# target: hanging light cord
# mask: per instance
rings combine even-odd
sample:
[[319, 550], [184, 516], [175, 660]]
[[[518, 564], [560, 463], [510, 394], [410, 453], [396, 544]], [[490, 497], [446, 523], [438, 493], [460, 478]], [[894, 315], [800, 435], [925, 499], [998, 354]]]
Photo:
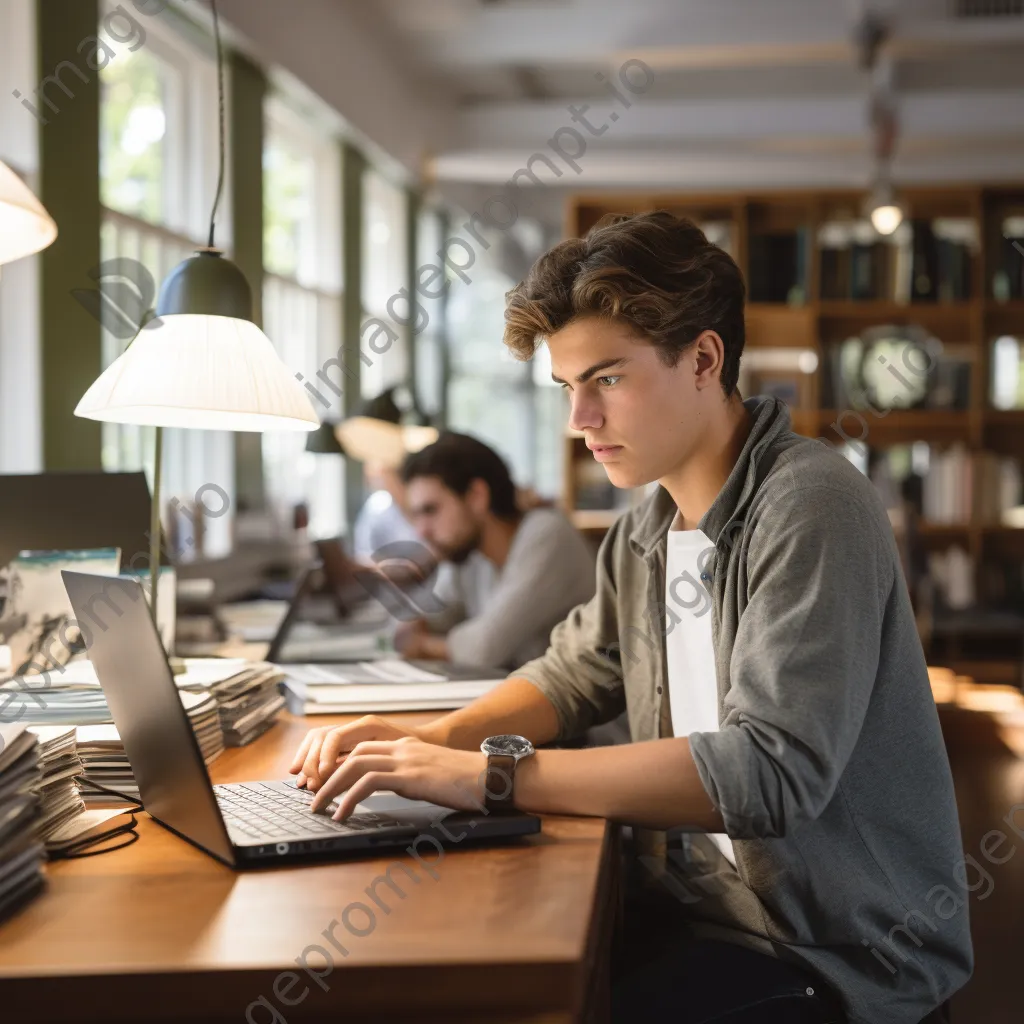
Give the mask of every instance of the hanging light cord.
[[208, 246], [214, 248], [215, 217], [222, 193], [224, 180], [225, 166], [225, 108], [223, 70], [223, 59], [219, 21], [216, 4], [216, 0], [210, 0], [216, 46], [217, 77], [218, 85], [218, 114], [219, 120], [218, 131], [219, 165], [217, 186], [210, 219]]

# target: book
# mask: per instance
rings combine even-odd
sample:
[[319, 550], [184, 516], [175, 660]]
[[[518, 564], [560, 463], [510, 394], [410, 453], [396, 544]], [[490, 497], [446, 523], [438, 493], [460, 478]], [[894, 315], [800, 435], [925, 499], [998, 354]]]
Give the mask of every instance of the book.
[[463, 671], [448, 675], [427, 670], [400, 660], [335, 665], [313, 664], [284, 666], [286, 673], [284, 685], [288, 708], [294, 714], [391, 712], [400, 711], [448, 709], [463, 707], [488, 691], [504, 679], [504, 675], [487, 678], [463, 678]]

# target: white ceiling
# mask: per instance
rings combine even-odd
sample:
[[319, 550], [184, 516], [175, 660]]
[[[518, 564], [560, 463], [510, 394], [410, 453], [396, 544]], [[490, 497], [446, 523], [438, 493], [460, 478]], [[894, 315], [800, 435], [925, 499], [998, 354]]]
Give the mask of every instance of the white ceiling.
[[[891, 56], [902, 126], [893, 169], [896, 180], [1019, 179], [1024, 171], [1024, 17], [957, 18], [955, 0], [483, 0], [373, 0], [372, 29], [407, 74], [414, 76], [428, 94], [448, 97], [453, 106], [446, 138], [433, 138], [423, 160], [426, 173], [440, 182], [504, 184], [533, 152], [551, 153], [547, 143], [560, 126], [572, 126], [568, 105], [590, 102], [590, 122], [609, 126], [599, 137], [587, 136], [579, 173], [568, 170], [559, 178], [537, 166], [550, 188], [669, 187], [729, 187], [867, 183], [871, 170], [866, 108], [869, 76], [858, 67], [853, 31], [867, 7], [888, 19], [892, 32], [885, 52]], [[654, 71], [650, 87], [627, 111], [610, 99], [598, 74], [613, 78], [628, 58], [643, 60]], [[620, 114], [613, 124], [605, 119], [614, 110]], [[348, 11], [353, 0], [337, 0]]]

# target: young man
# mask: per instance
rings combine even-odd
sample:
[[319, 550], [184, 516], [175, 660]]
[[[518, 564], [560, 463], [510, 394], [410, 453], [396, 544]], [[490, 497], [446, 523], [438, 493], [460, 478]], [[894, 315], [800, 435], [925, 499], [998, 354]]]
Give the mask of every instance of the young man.
[[[474, 704], [410, 733], [378, 717], [309, 734], [292, 765], [323, 807], [338, 793], [340, 817], [376, 787], [467, 809], [479, 795], [487, 756], [478, 747], [493, 734], [520, 734], [538, 745], [571, 737], [627, 707], [633, 743], [605, 748], [541, 750], [516, 762], [511, 787], [515, 806], [534, 812], [601, 816], [632, 825], [639, 865], [626, 914], [628, 961], [612, 993], [616, 1020], [918, 1023], [962, 985], [972, 970], [964, 865], [951, 777], [912, 610], [887, 515], [870, 482], [826, 444], [792, 434], [786, 406], [771, 397], [742, 400], [735, 387], [744, 339], [744, 285], [735, 263], [688, 221], [656, 212], [610, 223], [552, 249], [509, 296], [505, 342], [522, 358], [543, 338], [571, 406], [570, 418], [617, 487], [659, 482], [659, 490], [610, 529], [599, 554], [597, 594], [553, 631], [549, 650]], [[643, 903], [648, 913], [632, 931], [630, 911]]]
[[433, 594], [445, 611], [398, 627], [395, 645], [405, 657], [448, 659], [468, 664], [512, 669], [544, 653], [552, 630], [576, 606], [594, 597], [594, 559], [589, 546], [558, 509], [537, 507], [524, 513], [518, 506], [516, 490], [505, 462], [483, 442], [464, 434], [446, 433], [432, 444], [408, 456], [402, 468], [408, 518], [420, 536], [442, 562]]

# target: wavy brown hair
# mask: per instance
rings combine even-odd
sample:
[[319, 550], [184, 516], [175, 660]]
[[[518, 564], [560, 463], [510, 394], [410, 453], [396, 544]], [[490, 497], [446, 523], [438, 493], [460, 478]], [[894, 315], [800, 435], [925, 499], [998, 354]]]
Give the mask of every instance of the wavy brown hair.
[[735, 390], [745, 337], [744, 322], [745, 287], [739, 267], [725, 251], [709, 242], [698, 226], [689, 219], [661, 211], [630, 216], [606, 215], [583, 239], [570, 239], [557, 244], [534, 264], [526, 278], [506, 295], [504, 342], [518, 359], [525, 360], [533, 356], [538, 342], [585, 316], [601, 316], [618, 320], [655, 346], [666, 365], [671, 367], [704, 330], [713, 330], [721, 337], [725, 352], [720, 382], [727, 397]]

